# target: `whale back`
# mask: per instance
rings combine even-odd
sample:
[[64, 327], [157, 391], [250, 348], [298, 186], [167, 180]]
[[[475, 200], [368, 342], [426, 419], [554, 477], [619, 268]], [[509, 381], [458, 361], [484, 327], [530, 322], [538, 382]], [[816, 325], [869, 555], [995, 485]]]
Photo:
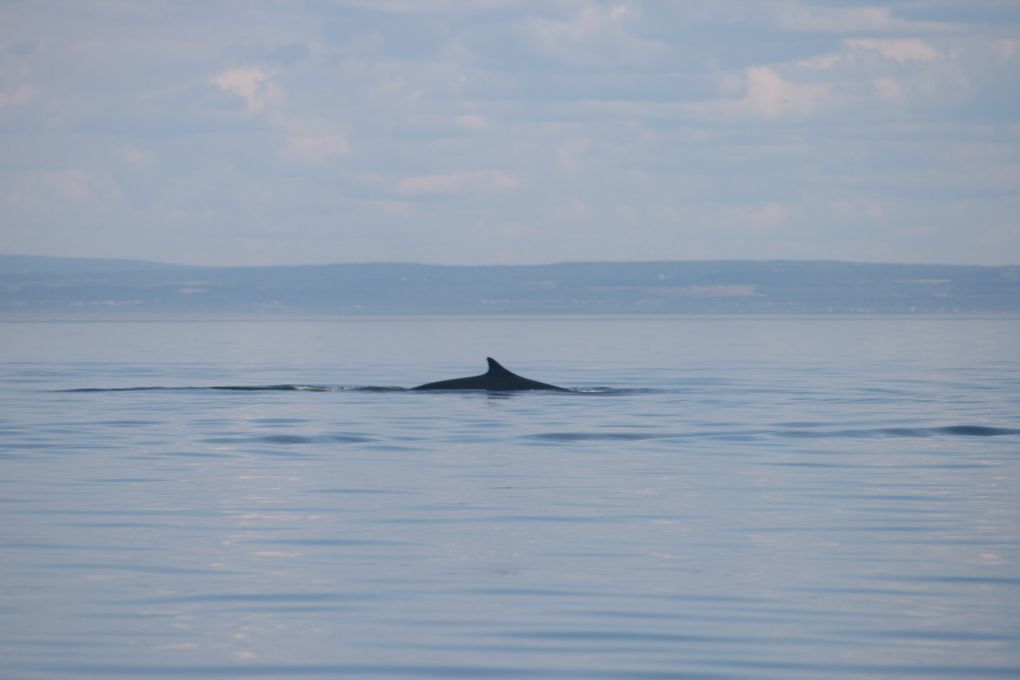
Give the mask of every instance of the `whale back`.
[[438, 381], [417, 386], [413, 390], [472, 390], [505, 391], [546, 390], [553, 391], [569, 391], [553, 385], [532, 380], [511, 372], [491, 357], [487, 357], [488, 369], [486, 373], [476, 376]]

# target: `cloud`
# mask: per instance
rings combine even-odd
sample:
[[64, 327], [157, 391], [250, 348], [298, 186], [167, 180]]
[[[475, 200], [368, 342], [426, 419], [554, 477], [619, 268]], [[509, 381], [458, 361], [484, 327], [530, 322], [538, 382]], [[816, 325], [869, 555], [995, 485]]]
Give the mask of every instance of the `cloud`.
[[152, 155], [140, 148], [128, 145], [120, 149], [117, 154], [118, 158], [127, 165], [139, 168], [150, 165], [152, 161]]
[[398, 184], [398, 191], [404, 194], [453, 194], [471, 192], [491, 193], [516, 189], [522, 184], [517, 177], [498, 170], [482, 170], [480, 171], [458, 171], [440, 174], [406, 177], [401, 179]]
[[249, 114], [263, 115], [275, 126], [284, 130], [286, 138], [282, 152], [284, 157], [290, 160], [299, 160], [317, 164], [332, 158], [346, 156], [351, 150], [347, 135], [335, 129], [335, 125], [324, 124], [320, 121], [309, 121], [298, 119], [285, 113], [282, 108], [286, 101], [286, 93], [284, 89], [272, 81], [268, 72], [256, 67], [230, 69], [223, 72], [212, 80], [218, 87], [245, 100], [246, 110]]
[[902, 106], [907, 103], [907, 96], [903, 89], [897, 80], [891, 77], [881, 77], [873, 80], [873, 86], [875, 91], [881, 99], [885, 100], [894, 104]]
[[303, 160], [314, 163], [320, 163], [331, 158], [345, 156], [350, 153], [350, 144], [346, 135], [339, 134], [308, 135], [297, 133], [290, 133], [287, 139], [286, 154], [293, 159]]
[[792, 215], [791, 206], [781, 203], [774, 202], [759, 206], [734, 208], [728, 211], [731, 218], [735, 222], [734, 226], [740, 226], [755, 230], [768, 231], [786, 226]]
[[823, 32], [846, 33], [869, 31], [882, 31], [901, 30], [911, 23], [894, 18], [891, 8], [880, 6], [848, 7], [833, 7], [815, 6], [794, 2], [784, 2], [778, 9], [775, 18], [777, 25], [784, 30], [803, 32]]
[[382, 13], [405, 14], [423, 14], [461, 12], [476, 12], [495, 9], [519, 4], [521, 0], [471, 0], [467, 3], [463, 0], [332, 0], [332, 4], [338, 7], [350, 7]]
[[[776, 0], [689, 3], [652, 0], [328, 0], [266, 4], [259, 12], [236, 13], [220, 3], [204, 3], [198, 12], [170, 11], [173, 3], [124, 12], [118, 2], [85, 3], [72, 21], [53, 21], [44, 3], [11, 3], [0, 26], [0, 223], [28, 233], [43, 253], [75, 229], [94, 250], [119, 247], [125, 255], [242, 263], [256, 237], [272, 239], [261, 259], [301, 261], [435, 258], [434, 241], [449, 262], [494, 258], [490, 236], [471, 236], [471, 224], [526, 225], [531, 230], [512, 260], [670, 256], [845, 256], [866, 251], [899, 224], [939, 224], [943, 235], [979, 224], [1015, 224], [1020, 92], [1020, 20], [998, 0], [969, 4], [935, 0], [866, 1]], [[897, 251], [904, 258], [965, 256], [963, 235], [947, 247]], [[863, 205], [882, 202], [883, 214], [840, 217], [832, 204]], [[1002, 149], [1002, 158], [949, 153], [960, 142]], [[970, 203], [974, 213], [941, 209], [951, 198]], [[989, 261], [1008, 256], [988, 249]]]
[[843, 49], [838, 52], [831, 52], [794, 61], [794, 66], [816, 71], [831, 71], [839, 68], [848, 69], [852, 68], [865, 69], [866, 60], [862, 57], [872, 55], [904, 65], [914, 62], [923, 64], [937, 61], [943, 57], [942, 53], [928, 42], [918, 39], [894, 39], [852, 38], [841, 41]]
[[1020, 41], [1013, 39], [1003, 39], [993, 43], [993, 48], [998, 56], [1002, 59], [1009, 60], [1020, 54]]
[[80, 170], [68, 170], [49, 173], [40, 176], [40, 180], [68, 200], [75, 201], [84, 201], [92, 199], [96, 194], [93, 179], [87, 172]]
[[411, 213], [410, 205], [406, 202], [402, 201], [396, 201], [381, 200], [368, 202], [371, 206], [381, 213], [389, 217], [403, 218], [408, 217]]
[[555, 152], [558, 166], [563, 173], [568, 174], [575, 174], [581, 169], [584, 157], [586, 156], [591, 147], [591, 140], [587, 138], [577, 138], [565, 141], [556, 148]]
[[225, 71], [214, 78], [213, 82], [220, 88], [245, 100], [246, 109], [250, 112], [260, 112], [270, 109], [276, 109], [282, 104], [286, 97], [284, 91], [272, 82], [268, 73], [260, 68], [238, 68]]
[[[977, 66], [983, 60], [975, 55], [995, 53], [996, 47], [979, 45], [959, 38], [941, 38], [937, 46], [931, 41], [918, 38], [847, 38], [840, 41], [840, 50], [796, 60], [780, 66], [788, 77], [824, 78], [828, 91], [802, 91], [791, 96], [784, 91], [783, 98], [793, 104], [800, 102], [802, 115], [814, 112], [855, 113], [867, 116], [888, 115], [890, 109], [884, 105], [875, 109], [875, 104], [893, 104], [903, 114], [922, 106], [959, 106], [971, 95], [973, 76], [988, 70]], [[762, 114], [776, 111], [776, 91], [789, 89], [791, 82], [780, 83], [766, 73], [759, 72], [751, 79], [745, 106]]]
[[839, 65], [845, 60], [844, 55], [839, 53], [826, 53], [797, 61], [795, 66], [813, 70], [830, 70]]
[[723, 108], [732, 114], [748, 115], [767, 120], [773, 120], [790, 117], [807, 117], [819, 110], [831, 89], [829, 84], [798, 84], [783, 78], [771, 68], [760, 66], [746, 69], [746, 93], [742, 99], [725, 103]]
[[579, 199], [575, 198], [566, 203], [557, 207], [553, 211], [553, 217], [558, 221], [564, 221], [573, 222], [585, 220], [590, 216], [591, 210], [587, 203]]
[[0, 109], [11, 107], [26, 105], [34, 99], [38, 93], [36, 90], [26, 85], [19, 85], [18, 87], [8, 92], [0, 92]]
[[886, 59], [894, 60], [901, 64], [913, 61], [928, 62], [937, 60], [940, 56], [940, 52], [927, 43], [919, 39], [847, 39], [842, 42], [852, 49], [870, 50], [876, 52]]
[[0, 174], [0, 179], [9, 189], [3, 199], [4, 203], [11, 206], [19, 206], [54, 207], [55, 203], [74, 204], [81, 206], [88, 204], [104, 205], [121, 198], [121, 189], [115, 180], [107, 173], [94, 173], [79, 169], [72, 168], [46, 171], [25, 171]]
[[489, 126], [490, 122], [486, 117], [474, 114], [461, 114], [453, 117], [454, 124], [463, 129], [476, 130], [481, 130]]
[[558, 20], [541, 17], [530, 17], [525, 24], [525, 35], [533, 47], [543, 55], [568, 63], [577, 65], [635, 63], [646, 63], [660, 58], [669, 53], [665, 44], [636, 35], [634, 29], [639, 22], [640, 15], [637, 9], [626, 4], [622, 4], [606, 7], [596, 4], [587, 4], [567, 20]]

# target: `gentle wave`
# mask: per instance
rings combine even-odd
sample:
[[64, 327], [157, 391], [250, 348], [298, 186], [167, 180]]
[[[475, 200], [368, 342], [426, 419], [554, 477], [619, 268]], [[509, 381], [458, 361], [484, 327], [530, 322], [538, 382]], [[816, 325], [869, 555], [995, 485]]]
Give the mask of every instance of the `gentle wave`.
[[863, 437], [903, 437], [912, 438], [942, 436], [982, 437], [1020, 435], [1020, 429], [979, 425], [953, 425], [949, 426], [914, 428], [898, 427], [854, 430], [839, 430], [826, 432], [794, 431], [783, 432], [784, 436]]
[[354, 434], [327, 434], [311, 436], [288, 434], [274, 434], [261, 436], [224, 436], [210, 437], [202, 440], [203, 443], [225, 445], [223, 444], [238, 445], [252, 443], [278, 444], [282, 445], [329, 443], [366, 443], [375, 441], [373, 438]]
[[288, 392], [294, 391], [307, 392], [395, 392], [408, 391], [407, 388], [388, 386], [342, 386], [287, 384], [277, 384], [275, 385], [225, 385], [203, 386], [143, 386], [104, 388], [98, 388], [92, 387], [57, 390], [62, 393], [92, 393], [161, 391], [178, 392], [201, 391], [220, 391], [243, 392], [279, 391]]
[[[286, 384], [254, 385], [169, 386], [88, 387], [54, 390], [59, 393], [106, 393], [129, 392], [185, 392], [208, 391], [243, 392], [358, 392], [379, 393], [394, 392], [419, 392], [411, 388], [396, 386], [352, 385], [313, 385], [284, 383]], [[597, 386], [563, 390], [558, 392], [539, 390], [522, 392], [529, 393], [594, 396], [638, 396], [662, 394], [685, 394], [688, 390], [678, 389], [674, 390], [657, 388], [619, 388]], [[459, 390], [428, 390], [430, 394], [470, 393], [487, 394], [521, 394], [517, 391], [479, 390]]]
[[939, 437], [984, 437], [1020, 435], [1020, 429], [979, 425], [954, 425], [950, 426], [908, 428], [904, 427], [830, 430], [788, 429], [733, 430], [678, 432], [552, 432], [528, 434], [522, 437], [527, 440], [561, 442], [600, 441], [636, 441], [656, 439], [745, 438], [772, 437], [816, 438], [886, 438], [891, 437], [914, 438]]

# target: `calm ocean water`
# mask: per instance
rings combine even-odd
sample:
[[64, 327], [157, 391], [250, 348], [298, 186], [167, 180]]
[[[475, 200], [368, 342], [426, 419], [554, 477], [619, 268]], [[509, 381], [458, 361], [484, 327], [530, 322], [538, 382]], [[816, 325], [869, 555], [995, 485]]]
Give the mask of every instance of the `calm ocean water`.
[[[312, 321], [1, 323], [0, 331], [0, 678], [14, 678], [1014, 678], [1020, 666], [1020, 319], [608, 318], [604, 319], [407, 319]], [[577, 389], [580, 393], [433, 393], [355, 388], [400, 387], [482, 372], [488, 354], [527, 377]], [[304, 390], [219, 390], [211, 386], [310, 386]]]

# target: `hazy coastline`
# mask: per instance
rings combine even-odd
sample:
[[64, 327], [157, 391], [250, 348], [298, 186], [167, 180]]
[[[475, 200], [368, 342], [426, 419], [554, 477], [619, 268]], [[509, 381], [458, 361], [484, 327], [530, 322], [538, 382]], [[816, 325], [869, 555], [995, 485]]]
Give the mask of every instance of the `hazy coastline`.
[[554, 315], [585, 316], [614, 315], [935, 315], [1020, 314], [1020, 267], [836, 262], [832, 261], [686, 261], [562, 263], [542, 265], [449, 266], [399, 263], [247, 267], [201, 267], [126, 260], [99, 260], [0, 255], [0, 316], [7, 318], [143, 318], [224, 316], [235, 318], [287, 315], [300, 317]]

